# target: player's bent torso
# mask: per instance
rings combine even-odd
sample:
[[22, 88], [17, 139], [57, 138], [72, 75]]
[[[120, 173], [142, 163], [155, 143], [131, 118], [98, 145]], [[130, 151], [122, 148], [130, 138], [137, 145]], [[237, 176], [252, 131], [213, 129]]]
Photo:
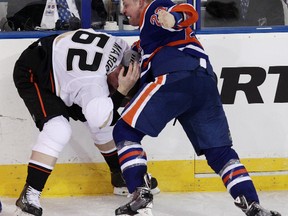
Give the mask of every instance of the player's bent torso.
[[[114, 70], [121, 60], [123, 55], [123, 52], [129, 48], [128, 44], [122, 39], [101, 32], [96, 32], [92, 29], [80, 29], [73, 32], [68, 32], [58, 36], [54, 41], [53, 46], [53, 55], [52, 59], [55, 83], [56, 95], [59, 96], [69, 107], [73, 102], [80, 105], [87, 102], [93, 97], [108, 96], [109, 92], [106, 79], [107, 79], [106, 74]], [[79, 95], [86, 95], [88, 98], [79, 97]]]

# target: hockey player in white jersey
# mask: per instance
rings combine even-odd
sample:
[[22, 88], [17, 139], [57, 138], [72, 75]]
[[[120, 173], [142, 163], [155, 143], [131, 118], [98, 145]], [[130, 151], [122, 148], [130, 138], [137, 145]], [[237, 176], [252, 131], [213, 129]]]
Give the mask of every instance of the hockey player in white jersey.
[[40, 132], [32, 151], [28, 166], [28, 173], [25, 186], [19, 198], [16, 202], [19, 211], [38, 216], [42, 216], [42, 208], [40, 204], [40, 196], [48, 178], [52, 171], [60, 153], [64, 147], [68, 143], [72, 133], [69, 118], [82, 121], [88, 128], [95, 144], [101, 152], [111, 171], [111, 182], [114, 187], [122, 187], [126, 186], [120, 171], [117, 152], [112, 137], [112, 127], [119, 116], [117, 110], [121, 105], [122, 101], [139, 78], [139, 65], [137, 61], [130, 63], [128, 70], [124, 72], [121, 62], [126, 52], [130, 49], [128, 44], [123, 39], [101, 32], [96, 32], [91, 29], [80, 29], [58, 35], [53, 35], [39, 39], [28, 47], [21, 55], [15, 64], [13, 76], [15, 85], [20, 96], [23, 100]]

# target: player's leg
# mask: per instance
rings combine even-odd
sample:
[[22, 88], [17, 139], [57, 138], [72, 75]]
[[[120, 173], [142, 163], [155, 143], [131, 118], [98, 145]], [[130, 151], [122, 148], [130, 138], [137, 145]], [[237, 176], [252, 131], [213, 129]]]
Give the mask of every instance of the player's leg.
[[[119, 160], [116, 147], [112, 136], [112, 127], [106, 127], [102, 129], [89, 126], [88, 122], [83, 114], [81, 107], [75, 104], [71, 105], [73, 106], [67, 108], [68, 110], [69, 116], [75, 120], [80, 120], [86, 126], [90, 133], [95, 145], [98, 149], [103, 157], [108, 166], [111, 173], [111, 183], [113, 187], [113, 193], [116, 195], [120, 195], [127, 196], [129, 193], [119, 165]], [[157, 187], [157, 180], [154, 178], [152, 178], [154, 188], [152, 190], [153, 193], [158, 193], [161, 191]]]
[[47, 180], [53, 169], [59, 154], [70, 138], [71, 134], [71, 129], [67, 119], [68, 115], [66, 112], [66, 107], [62, 100], [51, 92], [43, 89], [34, 81], [37, 80], [35, 73], [27, 68], [16, 65], [14, 72], [14, 80], [19, 94], [24, 101], [36, 125], [40, 131], [35, 146], [34, 144], [28, 166], [28, 174], [26, 179], [26, 183], [20, 196], [16, 203], [20, 210], [37, 216], [42, 215], [42, 210], [39, 199]]
[[71, 129], [67, 119], [62, 116], [58, 116], [51, 119], [46, 123], [44, 125], [43, 130], [39, 133], [37, 141], [32, 150], [32, 153], [28, 165], [28, 172], [25, 185], [21, 194], [19, 198], [16, 202], [16, 204], [22, 211], [27, 212], [33, 215], [42, 215], [42, 208], [40, 204], [40, 200], [41, 193], [53, 169], [59, 155], [59, 154], [68, 142], [71, 136]]
[[[169, 78], [165, 75], [155, 78], [155, 81], [148, 83], [142, 87], [130, 102], [123, 112], [121, 119], [116, 124], [113, 131], [113, 138], [116, 144], [118, 152], [121, 169], [129, 191], [131, 194], [139, 187], [145, 183], [143, 178], [145, 173], [147, 172], [147, 159], [146, 154], [141, 144], [142, 138], [146, 135], [154, 137], [158, 135], [169, 121], [172, 119], [179, 109], [177, 109], [179, 105], [174, 100], [171, 89], [178, 85], [176, 79], [172, 74]], [[166, 105], [167, 103], [172, 104], [168, 108]], [[137, 109], [141, 109], [141, 111], [137, 111]]]
[[116, 124], [114, 129], [113, 134], [114, 139], [117, 144], [118, 153], [119, 157], [119, 161], [121, 168], [129, 193], [132, 194], [132, 198], [130, 202], [116, 209], [115, 214], [118, 215], [135, 215], [133, 214], [148, 215], [146, 216], [152, 215], [151, 208], [152, 208], [153, 196], [151, 190], [151, 176], [147, 174], [147, 159], [146, 154], [141, 144], [141, 141], [144, 135], [144, 134], [131, 127], [121, 119]]
[[[110, 142], [103, 144], [95, 144], [104, 158], [106, 162], [109, 167], [111, 174], [111, 183], [114, 188], [112, 192], [116, 195], [121, 195], [125, 196], [129, 195], [129, 191], [128, 191], [126, 183], [123, 177], [119, 162], [119, 158], [117, 152], [114, 141], [110, 141]], [[156, 194], [160, 192], [160, 189], [157, 187], [158, 185], [156, 178], [152, 177], [151, 178], [151, 190], [152, 194]]]
[[[132, 201], [121, 207], [116, 210], [116, 215], [122, 215], [134, 213], [143, 210], [151, 211], [152, 199], [150, 188], [151, 181], [149, 181], [149, 175], [147, 177], [147, 159], [146, 154], [141, 144], [142, 138], [146, 135], [154, 137], [159, 134], [168, 122], [185, 108], [186, 107], [181, 105], [186, 102], [178, 93], [176, 98], [173, 89], [179, 89], [179, 80], [187, 78], [191, 74], [186, 72], [175, 75], [157, 77], [154, 82], [149, 83], [145, 86], [143, 86], [141, 91], [135, 96], [123, 112], [122, 117], [116, 124], [113, 131], [113, 137], [117, 147], [121, 169], [129, 191], [133, 196]], [[134, 111], [137, 107], [141, 107], [141, 112]], [[141, 105], [142, 101], [145, 105]], [[144, 181], [145, 177], [148, 181]], [[184, 95], [187, 95], [186, 91]], [[143, 194], [143, 200], [141, 197]]]
[[204, 153], [209, 165], [222, 179], [223, 183], [227, 189], [227, 190], [235, 200], [235, 205], [241, 209], [246, 215], [251, 216], [257, 215], [270, 216], [280, 216], [280, 214], [274, 211], [267, 210], [260, 206], [258, 196], [252, 180], [247, 171], [245, 167], [241, 162], [235, 150], [230, 147], [232, 146], [225, 146], [221, 147], [213, 148], [205, 150], [204, 149]]
[[109, 168], [111, 175], [111, 183], [114, 188], [112, 192], [116, 195], [128, 195], [128, 192], [125, 181], [123, 178], [120, 167], [119, 162], [117, 151], [115, 144], [113, 140], [112, 140], [107, 143], [103, 144], [96, 144], [95, 142], [95, 145], [98, 149], [102, 155], [106, 162], [109, 167]]
[[113, 140], [112, 133], [113, 128], [111, 127], [107, 127], [102, 129], [96, 128], [91, 128], [86, 121], [84, 123], [90, 132], [90, 133], [95, 145], [98, 149], [103, 157], [109, 168], [111, 175], [111, 183], [113, 187], [113, 193], [116, 195], [128, 195], [128, 191], [126, 187], [126, 184], [122, 176], [117, 151], [115, 144]]
[[112, 127], [109, 127], [101, 129], [97, 128], [93, 128], [89, 125], [84, 115], [80, 106], [76, 104], [74, 104], [67, 108], [70, 117], [77, 121], [81, 121], [86, 127], [89, 131], [96, 147], [97, 147], [104, 159], [108, 166], [111, 173], [111, 183], [114, 188], [113, 193], [117, 195], [127, 195], [128, 193], [124, 179], [123, 179], [119, 163], [117, 151], [115, 144], [112, 137]]
[[[128, 191], [126, 183], [123, 177], [119, 162], [119, 158], [117, 152], [114, 141], [111, 141], [105, 144], [95, 144], [104, 158], [106, 162], [109, 167], [111, 174], [111, 183], [114, 188], [112, 192], [116, 195], [120, 195], [125, 196], [130, 195], [129, 191]], [[151, 193], [154, 195], [160, 193], [160, 189], [158, 187], [158, 183], [156, 178], [151, 176]]]
[[268, 211], [259, 206], [259, 199], [253, 183], [245, 167], [241, 162], [235, 150], [231, 148], [232, 144], [228, 123], [222, 106], [220, 97], [216, 86], [211, 79], [207, 79], [206, 82], [201, 83], [206, 74], [204, 72], [198, 82], [205, 89], [198, 91], [200, 98], [207, 98], [205, 100], [194, 98], [194, 102], [200, 105], [199, 109], [192, 108], [191, 110], [183, 114], [178, 118], [195, 149], [197, 155], [204, 154], [210, 167], [221, 177], [224, 184], [231, 196], [238, 202], [237, 206], [241, 208], [247, 215], [261, 215], [266, 216], [279, 215], [272, 211]]

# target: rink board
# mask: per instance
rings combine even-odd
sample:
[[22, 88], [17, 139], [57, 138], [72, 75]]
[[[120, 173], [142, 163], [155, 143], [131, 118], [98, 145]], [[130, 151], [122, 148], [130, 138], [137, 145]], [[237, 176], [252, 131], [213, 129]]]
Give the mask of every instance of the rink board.
[[[110, 182], [110, 173], [105, 163], [87, 163], [83, 164], [57, 164], [49, 179], [42, 196], [54, 197], [69, 196], [97, 195], [112, 194], [112, 189]], [[149, 170], [158, 180], [161, 191], [166, 192], [201, 192], [226, 191], [219, 177], [213, 173], [204, 160], [177, 160], [175, 161], [153, 161], [148, 164]], [[288, 158], [273, 158], [261, 159], [257, 159], [243, 159], [242, 162], [248, 170], [258, 190], [263, 191], [288, 190]], [[6, 165], [0, 167], [1, 178], [0, 187], [0, 195], [5, 196], [14, 197], [19, 195], [25, 182], [27, 165]]]
[[[288, 32], [281, 33], [257, 34], [240, 34], [198, 35], [201, 42], [206, 49], [218, 78], [219, 91], [224, 100], [224, 107], [229, 123], [233, 139], [234, 147], [253, 178], [256, 188], [260, 190], [288, 190], [288, 120], [288, 75], [288, 64], [287, 60], [288, 52]], [[1, 72], [0, 77], [0, 128], [0, 145], [1, 149], [0, 166], [0, 196], [18, 196], [25, 182], [27, 171], [27, 164], [38, 133], [33, 121], [17, 92], [13, 82], [12, 72], [15, 62], [23, 50], [35, 40], [35, 38], [23, 39], [0, 39], [0, 46], [1, 50], [0, 57]], [[174, 126], [170, 123], [157, 138], [149, 139], [145, 138], [142, 143], [148, 156], [148, 170], [159, 180], [159, 186], [162, 191], [224, 191], [225, 189], [219, 177], [213, 173], [202, 157], [197, 157], [179, 123]], [[54, 170], [46, 185], [43, 196], [68, 196], [106, 194], [111, 193], [110, 174], [101, 154], [96, 150], [86, 129], [81, 125], [72, 121], [73, 134], [69, 143], [62, 153]], [[130, 44], [135, 41], [138, 37], [125, 37]]]

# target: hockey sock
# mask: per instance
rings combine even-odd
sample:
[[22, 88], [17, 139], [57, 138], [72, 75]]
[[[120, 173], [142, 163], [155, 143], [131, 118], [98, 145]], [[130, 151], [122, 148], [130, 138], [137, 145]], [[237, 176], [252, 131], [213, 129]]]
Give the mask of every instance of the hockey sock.
[[118, 153], [119, 161], [120, 166], [128, 189], [129, 193], [133, 193], [136, 189], [136, 188], [144, 185], [144, 178], [143, 180], [144, 175], [147, 171], [147, 161], [146, 154], [143, 149], [140, 143], [145, 134], [132, 127], [125, 122], [120, 118], [117, 123], [114, 127], [113, 134], [113, 138], [116, 144]]
[[205, 155], [209, 165], [216, 173], [220, 175], [224, 184], [228, 191], [234, 199], [243, 194], [248, 202], [252, 202], [254, 201], [259, 202], [258, 196], [255, 188], [251, 178], [248, 173], [244, 165], [240, 163], [239, 158], [237, 154], [234, 149], [229, 146], [225, 146], [223, 147], [213, 148], [205, 150]]
[[128, 141], [126, 141], [121, 144], [117, 145], [118, 146], [122, 146], [122, 147], [119, 151], [118, 149], [119, 161], [120, 165], [123, 172], [123, 176], [127, 185], [127, 186], [129, 193], [133, 193], [136, 189], [138, 187], [140, 187], [144, 185], [144, 178], [143, 180], [144, 175], [147, 171], [147, 161], [146, 154], [143, 149], [141, 145], [141, 144]]
[[101, 150], [101, 153], [105, 160], [108, 165], [111, 172], [121, 172], [120, 166], [119, 164], [119, 160], [116, 148], [114, 149], [110, 152], [102, 152]]
[[35, 161], [31, 161], [30, 159], [28, 166], [28, 173], [26, 181], [30, 186], [39, 191], [42, 191], [47, 181], [47, 180], [51, 173], [53, 169], [53, 167], [48, 166], [44, 164]]
[[241, 196], [239, 195], [244, 195], [248, 203], [254, 202], [255, 201], [259, 203], [259, 201], [257, 193], [251, 178], [248, 173], [244, 165], [240, 163], [240, 161], [235, 159], [231, 159], [223, 168], [220, 172], [219, 175], [220, 175], [225, 186], [230, 193], [233, 198], [236, 199], [236, 197]]

